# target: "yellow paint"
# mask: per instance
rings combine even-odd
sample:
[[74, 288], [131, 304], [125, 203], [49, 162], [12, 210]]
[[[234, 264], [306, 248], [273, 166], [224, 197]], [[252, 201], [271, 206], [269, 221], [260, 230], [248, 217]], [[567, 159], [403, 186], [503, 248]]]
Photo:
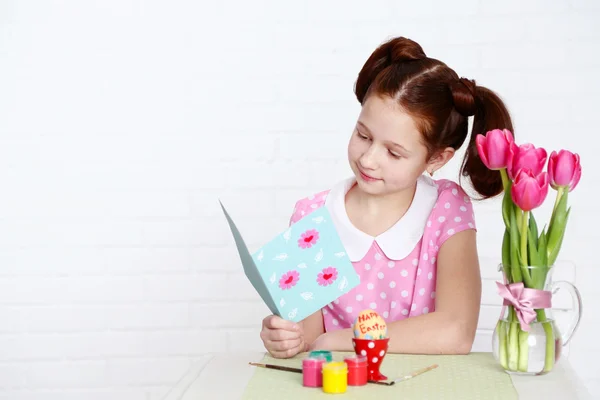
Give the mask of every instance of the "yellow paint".
[[345, 393], [347, 389], [347, 377], [348, 371], [346, 362], [330, 362], [324, 364], [322, 368], [323, 374], [323, 392], [333, 394]]

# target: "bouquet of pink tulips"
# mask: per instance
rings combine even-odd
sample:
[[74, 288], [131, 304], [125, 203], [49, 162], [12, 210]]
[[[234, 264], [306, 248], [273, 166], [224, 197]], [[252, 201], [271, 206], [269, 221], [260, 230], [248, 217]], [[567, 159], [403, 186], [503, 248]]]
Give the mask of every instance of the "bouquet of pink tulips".
[[[543, 290], [548, 272], [556, 260], [562, 244], [570, 209], [567, 205], [568, 195], [577, 185], [581, 176], [581, 168], [579, 156], [566, 150], [550, 153], [546, 172], [547, 151], [530, 144], [516, 145], [511, 131], [495, 129], [475, 138], [479, 155], [484, 164], [491, 170], [498, 170], [502, 178], [504, 193], [502, 208], [505, 231], [502, 246], [502, 263], [508, 285], [497, 284], [508, 308], [508, 325], [499, 330], [499, 359], [505, 370], [527, 372], [529, 347], [528, 335], [530, 324], [535, 320], [542, 324], [546, 338], [546, 346], [544, 356], [544, 373], [552, 370], [555, 359], [555, 340], [551, 322], [546, 319], [546, 309], [551, 307], [551, 292]], [[549, 186], [557, 192], [549, 223], [540, 231], [531, 211], [543, 204], [548, 194]], [[501, 318], [498, 324], [505, 323]]]

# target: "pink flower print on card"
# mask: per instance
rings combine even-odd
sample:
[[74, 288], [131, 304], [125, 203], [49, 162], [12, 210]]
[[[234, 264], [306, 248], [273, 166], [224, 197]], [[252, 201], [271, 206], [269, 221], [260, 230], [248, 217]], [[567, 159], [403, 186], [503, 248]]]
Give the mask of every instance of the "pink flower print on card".
[[303, 249], [309, 248], [316, 244], [319, 238], [319, 233], [316, 229], [311, 229], [301, 234], [300, 238], [298, 240], [298, 246]]
[[337, 269], [333, 267], [330, 266], [325, 268], [318, 274], [317, 281], [320, 286], [327, 286], [332, 284], [337, 279], [338, 273]]
[[297, 271], [293, 270], [289, 271], [282, 276], [279, 282], [279, 287], [283, 290], [285, 290], [290, 289], [296, 285], [299, 280], [299, 274]]

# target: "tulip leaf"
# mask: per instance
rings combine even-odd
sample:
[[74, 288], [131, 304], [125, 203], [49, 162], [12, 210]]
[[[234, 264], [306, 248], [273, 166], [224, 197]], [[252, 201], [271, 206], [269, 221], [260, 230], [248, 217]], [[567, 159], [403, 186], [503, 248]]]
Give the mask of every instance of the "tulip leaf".
[[545, 227], [544, 229], [540, 235], [538, 242], [538, 249], [539, 257], [541, 265], [547, 267], [548, 265], [547, 243], [547, 234], [545, 231]]
[[553, 265], [557, 258], [563, 241], [566, 226], [568, 218], [571, 208], [569, 207], [564, 218], [561, 221], [560, 227], [558, 224], [555, 227], [556, 236], [549, 238], [549, 244], [553, 239], [552, 246], [548, 245], [548, 261], [549, 265]]
[[553, 264], [559, 251], [567, 221], [568, 211], [566, 208], [568, 192], [564, 191], [552, 214], [548, 231], [547, 244], [548, 260], [551, 266]]
[[[533, 212], [529, 212], [528, 244], [528, 248], [529, 264], [531, 266], [542, 267], [539, 256], [538, 244], [538, 228]], [[531, 274], [531, 281], [536, 283], [537, 276], [540, 268], [532, 268], [530, 272]]]
[[558, 189], [557, 196], [557, 200], [553, 209], [549, 224], [548, 231], [548, 239], [551, 237], [556, 225], [559, 224], [561, 219], [564, 219], [564, 215], [566, 214], [566, 210], [567, 206], [566, 205], [567, 201], [568, 193], [561, 188]]
[[505, 229], [505, 231], [502, 244], [502, 262], [504, 266], [508, 266], [511, 264], [510, 255], [510, 234], [508, 229]]
[[502, 205], [502, 214], [503, 218], [506, 228], [510, 228], [511, 214], [513, 214], [514, 210], [513, 202], [511, 196], [510, 187], [510, 183], [504, 193]]
[[530, 271], [530, 277], [532, 282], [535, 283], [537, 280], [539, 268], [543, 267], [541, 264], [539, 254], [536, 243], [537, 239], [532, 230], [528, 228], [528, 251], [529, 265], [538, 268], [532, 268]]
[[546, 239], [547, 235], [544, 228], [542, 232], [538, 241], [538, 251], [541, 268], [537, 271], [543, 273], [537, 273], [534, 282], [534, 288], [539, 289], [543, 289], [543, 288], [548, 270], [547, 252]]
[[538, 227], [536, 221], [532, 212], [530, 212], [529, 215], [529, 230], [530, 234], [528, 237], [529, 243], [533, 243], [537, 248], [538, 244]]
[[[521, 280], [525, 285], [525, 287], [533, 287], [532, 278], [531, 280], [530, 272], [529, 274], [530, 268], [528, 266], [521, 264], [523, 263], [517, 265], [515, 269], [520, 270], [519, 272], [520, 274]], [[517, 247], [516, 251], [516, 255], [520, 261], [521, 259], [521, 249]]]
[[520, 237], [518, 228], [516, 218], [514, 213], [510, 213], [510, 268], [513, 280], [513, 282], [522, 282], [522, 277], [520, 268], [519, 247]]

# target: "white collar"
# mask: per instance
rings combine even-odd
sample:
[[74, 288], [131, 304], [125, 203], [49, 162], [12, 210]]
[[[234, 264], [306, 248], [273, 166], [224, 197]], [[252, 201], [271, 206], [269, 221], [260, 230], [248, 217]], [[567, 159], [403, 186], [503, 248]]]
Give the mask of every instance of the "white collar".
[[437, 185], [430, 178], [423, 175], [418, 179], [415, 194], [411, 205], [402, 218], [394, 225], [386, 231], [376, 237], [367, 234], [361, 231], [352, 224], [346, 211], [345, 202], [346, 194], [356, 181], [355, 176], [337, 183], [330, 191], [325, 201], [325, 205], [330, 213], [334, 224], [351, 262], [362, 260], [375, 240], [387, 257], [392, 260], [400, 260], [408, 256], [422, 237], [428, 218], [438, 197]]

